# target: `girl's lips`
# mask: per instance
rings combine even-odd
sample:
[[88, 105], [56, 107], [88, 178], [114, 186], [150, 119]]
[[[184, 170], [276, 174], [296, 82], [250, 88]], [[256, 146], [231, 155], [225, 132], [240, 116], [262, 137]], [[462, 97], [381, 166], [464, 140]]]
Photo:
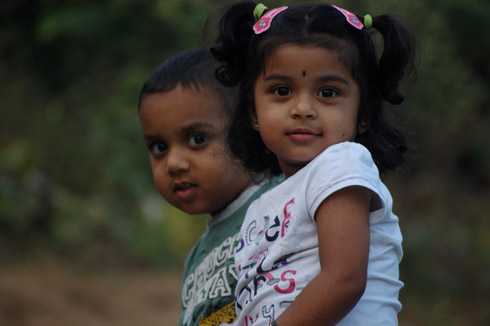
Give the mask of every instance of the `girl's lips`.
[[197, 191], [197, 185], [190, 183], [179, 183], [174, 186], [174, 192], [179, 199], [183, 201], [187, 201], [193, 198], [195, 194]]
[[318, 134], [313, 131], [309, 129], [298, 128], [286, 133], [287, 136], [294, 141], [301, 142], [307, 142], [312, 140], [318, 136], [320, 135]]

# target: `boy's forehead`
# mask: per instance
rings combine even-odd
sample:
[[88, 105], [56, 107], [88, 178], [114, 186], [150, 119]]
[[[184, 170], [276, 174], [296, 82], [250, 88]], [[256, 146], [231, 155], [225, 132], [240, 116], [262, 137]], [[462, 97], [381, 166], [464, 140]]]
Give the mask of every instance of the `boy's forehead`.
[[170, 91], [148, 94], [142, 101], [140, 112], [140, 117], [145, 116], [151, 116], [157, 119], [163, 119], [168, 121], [179, 122], [179, 124], [195, 124], [201, 122], [215, 122], [215, 124], [222, 124], [226, 119], [223, 108], [223, 104], [216, 94], [210, 89], [206, 87], [202, 87], [198, 89], [194, 87], [184, 87], [180, 85]]
[[224, 111], [223, 103], [219, 96], [219, 93], [214, 88], [200, 85], [199, 87], [191, 86], [183, 89], [186, 96], [190, 96], [194, 97], [195, 101], [203, 104], [192, 108], [197, 112], [209, 114], [222, 116]]

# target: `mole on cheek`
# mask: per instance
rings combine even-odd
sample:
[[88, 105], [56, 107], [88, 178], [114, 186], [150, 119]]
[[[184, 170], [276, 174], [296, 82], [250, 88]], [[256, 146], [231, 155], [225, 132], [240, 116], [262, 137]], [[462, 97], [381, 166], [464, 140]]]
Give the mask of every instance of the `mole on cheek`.
[[304, 69], [302, 73], [303, 77], [307, 76], [306, 75], [306, 71]]

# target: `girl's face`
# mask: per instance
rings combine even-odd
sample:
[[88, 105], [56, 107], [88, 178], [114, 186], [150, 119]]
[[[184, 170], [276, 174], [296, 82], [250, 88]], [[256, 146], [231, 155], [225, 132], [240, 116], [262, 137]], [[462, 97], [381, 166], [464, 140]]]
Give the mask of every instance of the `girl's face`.
[[261, 137], [269, 149], [276, 154], [282, 171], [289, 177], [307, 164], [329, 146], [344, 141], [354, 141], [357, 132], [360, 91], [350, 72], [339, 60], [337, 52], [320, 47], [286, 44], [276, 49], [269, 58], [264, 71], [257, 79], [254, 86], [255, 104], [255, 112], [251, 112], [252, 119], [257, 119]]

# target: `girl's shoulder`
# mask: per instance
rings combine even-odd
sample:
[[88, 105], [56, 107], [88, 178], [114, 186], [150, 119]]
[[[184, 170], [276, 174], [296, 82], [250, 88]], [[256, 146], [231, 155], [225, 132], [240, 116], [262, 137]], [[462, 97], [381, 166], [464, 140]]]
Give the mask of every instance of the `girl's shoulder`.
[[346, 141], [341, 143], [335, 144], [328, 147], [306, 166], [322, 165], [327, 164], [331, 166], [339, 165], [340, 166], [352, 164], [358, 162], [365, 164], [369, 166], [374, 165], [374, 162], [370, 152], [366, 147], [359, 143], [351, 142]]
[[326, 148], [320, 155], [324, 154], [325, 153], [329, 153], [330, 155], [336, 153], [357, 153], [360, 155], [364, 155], [369, 154], [369, 150], [363, 145], [356, 142], [347, 141], [335, 144], [334, 144]]
[[349, 142], [343, 142], [330, 146], [326, 149], [311, 162], [306, 167], [303, 178], [311, 184], [330, 187], [338, 185], [343, 183], [347, 180], [361, 182], [361, 179], [370, 184], [380, 184], [380, 176], [379, 171], [368, 149], [359, 143]]
[[343, 142], [332, 145], [327, 148], [305, 166], [293, 175], [286, 179], [282, 175], [277, 178], [275, 184], [266, 191], [260, 196], [260, 200], [270, 200], [284, 194], [290, 194], [292, 190], [306, 189], [310, 184], [329, 183], [334, 183], [348, 175], [364, 176], [375, 179], [379, 179], [379, 173], [369, 151], [362, 144], [351, 142]]

